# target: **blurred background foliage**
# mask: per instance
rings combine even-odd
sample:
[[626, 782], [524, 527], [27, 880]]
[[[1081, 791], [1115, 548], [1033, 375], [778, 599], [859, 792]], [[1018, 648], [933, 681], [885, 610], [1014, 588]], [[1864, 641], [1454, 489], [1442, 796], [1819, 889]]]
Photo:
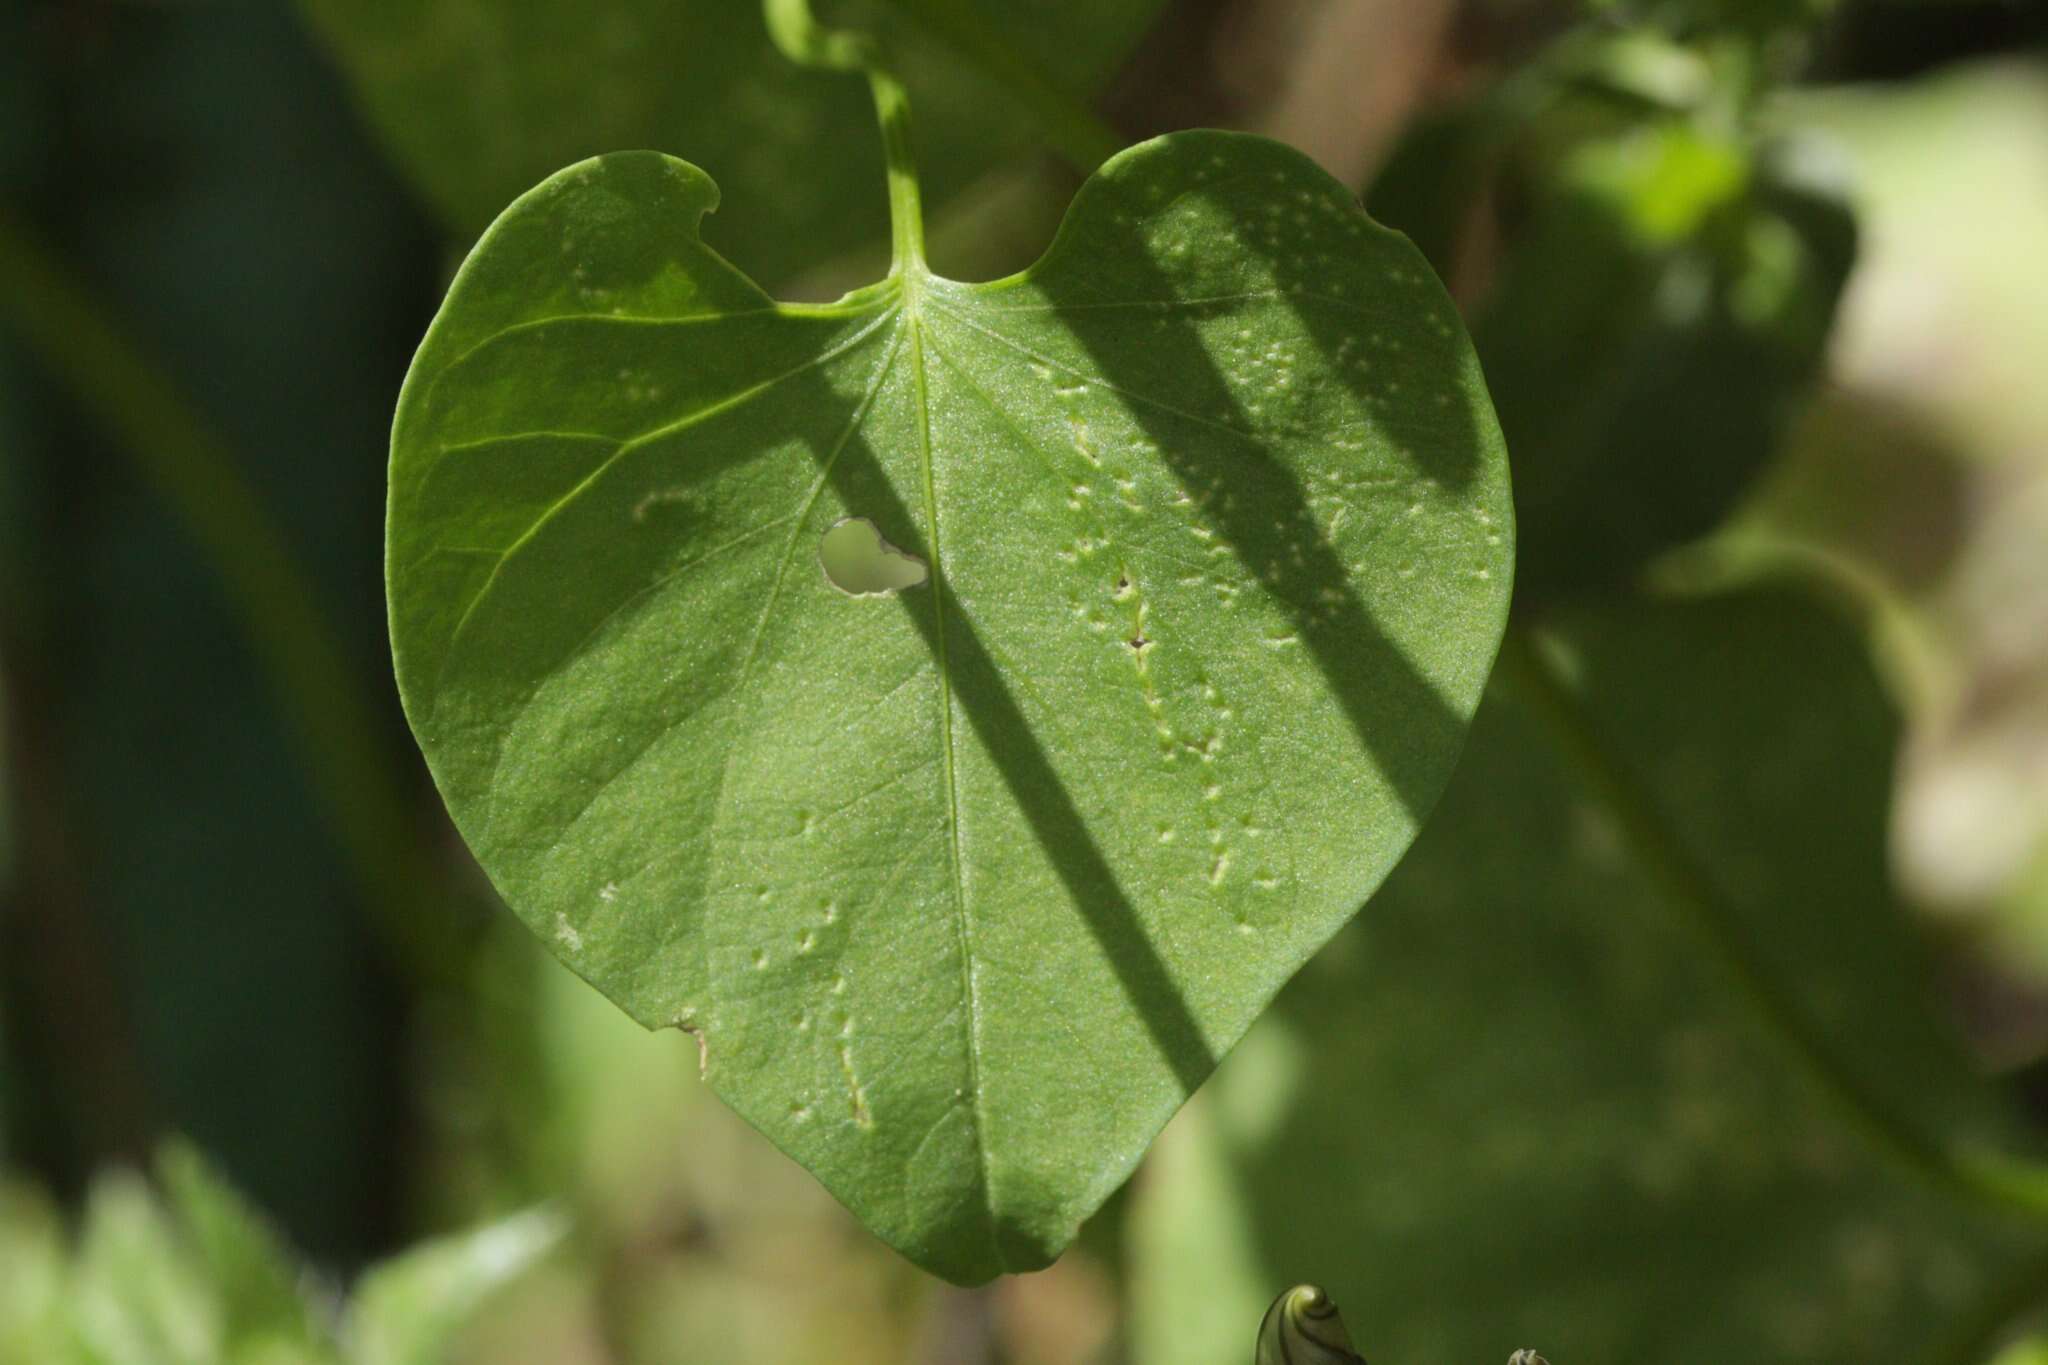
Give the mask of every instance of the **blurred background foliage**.
[[[2025, 0], [865, 0], [829, 7], [900, 34], [929, 163], [935, 263], [968, 279], [1019, 268], [1044, 245], [1084, 166], [1120, 141], [1192, 124], [1256, 128], [1304, 146], [1426, 250], [1468, 313], [1517, 471], [1527, 647], [1504, 668], [1442, 810], [1381, 898], [1307, 970], [1057, 1267], [970, 1293], [936, 1286], [897, 1260], [698, 1086], [688, 1038], [641, 1033], [500, 914], [446, 826], [398, 715], [385, 653], [379, 572], [383, 443], [399, 379], [449, 270], [501, 204], [566, 160], [651, 145], [704, 164], [725, 191], [706, 238], [788, 297], [826, 297], [873, 274], [885, 217], [876, 140], [860, 85], [780, 65], [748, 0], [0, 0], [0, 1361], [128, 1362], [1241, 1362], [1264, 1301], [1294, 1278], [1328, 1283], [1376, 1361], [1489, 1360], [1537, 1344], [1554, 1360], [2027, 1362], [2044, 1358], [2048, 1230], [1939, 1157], [1950, 1138], [2038, 1153], [2048, 1102], [2048, 11]], [[1673, 858], [1643, 863], [1644, 812]]]

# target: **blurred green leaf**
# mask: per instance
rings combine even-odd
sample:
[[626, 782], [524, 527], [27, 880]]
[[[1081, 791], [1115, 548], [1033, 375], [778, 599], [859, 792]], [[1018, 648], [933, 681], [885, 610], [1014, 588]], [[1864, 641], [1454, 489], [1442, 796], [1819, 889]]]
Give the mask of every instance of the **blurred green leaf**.
[[67, 1365], [73, 1358], [66, 1311], [68, 1279], [64, 1229], [56, 1207], [37, 1190], [0, 1177], [0, 1361], [33, 1362], [37, 1365]]
[[[1927, 1361], [1946, 1324], [2008, 1296], [2001, 1284], [2041, 1243], [1884, 1160], [1767, 1039], [1545, 730], [1514, 693], [1497, 688], [1482, 709], [1461, 769], [1419, 842], [1364, 915], [1308, 968], [1163, 1142], [1139, 1209], [1139, 1360], [1189, 1365], [1242, 1360], [1242, 1343], [1211, 1336], [1229, 1316], [1250, 1322], [1276, 1287], [1309, 1278], [1328, 1286], [1368, 1359], [1493, 1360], [1528, 1344], [1555, 1361]], [[1631, 768], [1737, 914], [1733, 927], [1859, 1083], [1924, 1131], [2005, 1139], [2004, 1117], [1932, 1014], [1913, 933], [1887, 891], [1883, 845], [1895, 720], [1853, 630], [1800, 598], [1776, 591], [1686, 604], [1634, 605], [1571, 614], [1556, 629], [1599, 739]]]
[[413, 1168], [437, 1223], [459, 1226], [511, 1203], [544, 1196], [573, 1216], [575, 1236], [562, 1253], [479, 1315], [449, 1360], [490, 1365], [553, 1365], [592, 1354], [599, 1335], [623, 1361], [717, 1361], [724, 1365], [772, 1365], [827, 1358], [841, 1365], [895, 1365], [912, 1358], [926, 1303], [940, 1287], [865, 1231], [810, 1175], [771, 1147], [701, 1085], [695, 1042], [672, 1029], [649, 1033], [549, 955], [521, 923], [505, 915], [479, 959], [475, 1015], [466, 1007], [460, 1032], [434, 1040], [435, 1072], [422, 1078], [432, 1097], [435, 1145]]
[[649, 1198], [675, 1179], [687, 1152], [688, 1119], [706, 1098], [695, 1079], [696, 1049], [688, 1037], [669, 1031], [649, 1034], [551, 958], [535, 954], [534, 981], [526, 1004], [540, 1010], [541, 1090], [547, 1108], [542, 1135], [559, 1144], [555, 1169], [570, 1177], [588, 1208], [608, 1226], [621, 1227], [647, 1215]]
[[413, 1164], [426, 1218], [437, 1225], [459, 1226], [519, 1205], [544, 1200], [560, 1202], [591, 1237], [649, 1241], [665, 1234], [647, 1230], [682, 1204], [677, 1186], [688, 1179], [693, 1117], [704, 1108], [695, 1044], [685, 1034], [646, 1031], [556, 960], [513, 918], [498, 915], [472, 960], [472, 980], [461, 1010], [436, 1020], [427, 1054], [434, 1064], [418, 1079], [435, 1141]]
[[232, 1354], [231, 1365], [335, 1365], [335, 1357], [324, 1351], [317, 1351], [292, 1337], [278, 1338], [257, 1338], [243, 1342]]
[[347, 1359], [354, 1365], [442, 1365], [453, 1337], [487, 1298], [527, 1270], [559, 1241], [565, 1229], [560, 1216], [545, 1210], [533, 1210], [476, 1230], [430, 1242], [370, 1269], [355, 1288], [346, 1319]]
[[[458, 0], [304, 0], [305, 9], [351, 78], [364, 108], [410, 176], [465, 239], [479, 232], [516, 196], [561, 167], [596, 154], [645, 149], [676, 153], [710, 172], [730, 196], [708, 228], [711, 244], [771, 286], [807, 266], [886, 238], [887, 222], [872, 111], [860, 80], [796, 68], [771, 47], [756, 0], [533, 0], [487, 5]], [[851, 9], [848, 24], [882, 26], [922, 114], [920, 149], [930, 199], [940, 202], [1038, 134], [1029, 115], [986, 70], [934, 35], [932, 17], [968, 28], [1011, 59], [1077, 95], [1098, 86], [1149, 23], [1161, 0], [1048, 0], [1022, 7], [986, 0], [877, 0]]]
[[1585, 0], [1586, 10], [1599, 17], [1628, 24], [1647, 24], [1687, 36], [1728, 32], [1764, 39], [1805, 33], [1838, 9], [1841, 0]]
[[1740, 74], [1645, 29], [1573, 36], [1487, 96], [1419, 123], [1370, 194], [1374, 214], [1410, 233], [1473, 302], [1473, 332], [1515, 464], [1519, 546], [1517, 582], [1526, 601], [1606, 587], [1629, 579], [1654, 555], [1713, 530], [1777, 449], [1816, 377], [1857, 242], [1854, 221], [1834, 186], [1834, 169], [1809, 141], [1762, 138], [1747, 114]]
[[[508, 210], [464, 268], [413, 366], [394, 431], [389, 576], [400, 692], [456, 822], [510, 904], [565, 962], [646, 1025], [695, 1031], [711, 1085], [910, 1259], [960, 1281], [1046, 1264], [1129, 1172], [1148, 1141], [1283, 982], [1385, 876], [1442, 787], [1500, 636], [1511, 569], [1505, 466], [1482, 383], [1449, 302], [1408, 243], [1371, 225], [1350, 194], [1296, 152], [1258, 138], [1176, 134], [1121, 154], [1084, 187], [1051, 251], [1028, 274], [980, 287], [930, 277], [920, 261], [831, 307], [779, 307], [690, 236], [715, 190], [695, 167], [650, 153], [601, 158], [564, 172]], [[834, 586], [824, 540], [851, 519], [870, 556], [897, 545], [936, 581], [864, 598]]]
[[1473, 328], [1515, 457], [1523, 582], [1538, 595], [1594, 586], [1624, 578], [1657, 552], [1706, 533], [1728, 512], [1776, 447], [1818, 367], [1853, 253], [1854, 223], [1837, 199], [1801, 181], [1792, 166], [1679, 122], [1638, 127], [1579, 147], [1557, 169]]
[[180, 1236], [147, 1184], [135, 1173], [117, 1170], [97, 1177], [90, 1192], [72, 1278], [68, 1311], [85, 1356], [97, 1365], [219, 1365], [227, 1346], [223, 1313], [206, 1266]]
[[225, 1341], [237, 1354], [260, 1343], [265, 1354], [293, 1348], [310, 1357], [326, 1346], [325, 1334], [316, 1325], [300, 1287], [301, 1274], [286, 1247], [266, 1220], [212, 1170], [198, 1150], [184, 1141], [167, 1142], [156, 1158], [158, 1174], [169, 1207], [179, 1219], [186, 1241], [205, 1268], [220, 1310]]
[[[158, 1157], [163, 1199], [133, 1172], [117, 1170], [100, 1175], [92, 1186], [75, 1252], [53, 1207], [25, 1188], [0, 1184], [0, 1358], [20, 1365], [336, 1365], [336, 1348], [315, 1310], [305, 1276], [257, 1212], [211, 1171], [194, 1148], [174, 1141]], [[486, 1296], [529, 1267], [562, 1237], [563, 1219], [538, 1210], [418, 1247], [365, 1273], [344, 1316], [349, 1359], [359, 1365], [441, 1365], [453, 1335]]]

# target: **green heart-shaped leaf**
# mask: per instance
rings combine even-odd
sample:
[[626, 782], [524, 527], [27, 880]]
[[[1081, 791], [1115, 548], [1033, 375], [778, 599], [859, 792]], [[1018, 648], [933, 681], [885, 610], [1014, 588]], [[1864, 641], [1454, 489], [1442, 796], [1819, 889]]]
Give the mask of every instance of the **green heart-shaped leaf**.
[[[695, 228], [717, 191], [695, 167], [650, 152], [605, 157], [564, 170], [510, 207], [468, 260], [413, 364], [394, 429], [388, 560], [395, 653], [406, 708], [456, 822], [507, 901], [569, 964], [645, 1024], [693, 1030], [714, 1089], [920, 1265], [962, 1282], [1047, 1263], [1289, 976], [1359, 907], [1401, 855], [1448, 777], [1503, 629], [1512, 558], [1506, 464], [1485, 390], [1453, 307], [1416, 252], [1298, 152], [1244, 135], [1190, 132], [1133, 148], [1088, 181], [1047, 257], [1026, 274], [980, 286], [940, 280], [915, 264], [831, 306], [779, 306], [700, 243]], [[834, 585], [820, 559], [826, 535], [856, 518], [929, 577], [856, 595]]]

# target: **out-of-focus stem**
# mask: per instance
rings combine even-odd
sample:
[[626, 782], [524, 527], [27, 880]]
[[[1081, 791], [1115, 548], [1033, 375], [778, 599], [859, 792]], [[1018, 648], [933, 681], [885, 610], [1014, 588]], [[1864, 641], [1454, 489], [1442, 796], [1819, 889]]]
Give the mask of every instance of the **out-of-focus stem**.
[[453, 924], [435, 892], [431, 861], [407, 819], [410, 797], [390, 758], [372, 705], [354, 683], [356, 673], [287, 542], [238, 468], [227, 444], [80, 282], [26, 228], [0, 213], [0, 317], [86, 412], [103, 425], [169, 507], [210, 562], [284, 713], [381, 936], [401, 967], [420, 978], [444, 978], [452, 969]]
[[[1126, 146], [1124, 138], [1038, 66], [1001, 39], [971, 7], [956, 0], [896, 0], [899, 6], [930, 35], [937, 38], [1032, 115], [1049, 147], [1085, 174]], [[809, 0], [763, 0], [764, 15], [772, 39], [788, 58], [802, 65], [844, 71], [885, 72], [890, 66], [878, 43], [869, 35], [829, 27], [817, 21]]]

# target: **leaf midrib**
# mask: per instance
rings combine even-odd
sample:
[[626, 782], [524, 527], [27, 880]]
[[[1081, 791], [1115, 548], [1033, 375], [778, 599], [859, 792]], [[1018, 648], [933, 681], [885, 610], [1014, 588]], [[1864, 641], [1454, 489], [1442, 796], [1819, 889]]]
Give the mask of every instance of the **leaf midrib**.
[[[887, 348], [876, 380], [858, 402], [847, 429], [822, 466], [796, 522], [802, 525], [849, 438], [871, 419], [873, 402], [908, 342], [918, 430], [919, 482], [932, 568], [933, 667], [940, 723], [948, 865], [961, 984], [960, 997], [966, 1018], [964, 1055], [969, 1119], [989, 1248], [996, 1265], [1008, 1268], [1000, 1241], [982, 1076], [983, 1012], [975, 975], [977, 944], [965, 885], [961, 830], [957, 742], [947, 639], [944, 568], [931, 419], [928, 335], [920, 307], [930, 273], [905, 271], [897, 298], [878, 297], [875, 319], [853, 335], [807, 361], [688, 414], [613, 443], [616, 448], [571, 489], [553, 503], [504, 549], [451, 634], [447, 663], [452, 663], [468, 623], [491, 595], [506, 565], [558, 516], [623, 459], [640, 449], [753, 401], [800, 374], [872, 343]], [[773, 611], [799, 533], [794, 532], [779, 558], [776, 584], [750, 638], [734, 690], [742, 691]], [[891, 313], [906, 332], [894, 338], [876, 334], [891, 323]], [[464, 361], [506, 329], [460, 356]], [[536, 326], [557, 320], [535, 319]]]
[[934, 670], [937, 681], [946, 796], [949, 868], [955, 907], [956, 940], [960, 963], [962, 999], [967, 1016], [966, 1056], [969, 1106], [990, 1250], [997, 1266], [1008, 1269], [997, 1233], [992, 1166], [987, 1141], [987, 1124], [981, 1080], [981, 1006], [975, 976], [975, 948], [972, 922], [967, 905], [961, 849], [956, 742], [954, 734], [952, 689], [946, 644], [945, 611], [946, 582], [933, 463], [930, 407], [922, 305], [928, 275], [919, 264], [904, 272], [903, 317], [910, 334], [920, 447], [922, 489], [931, 559], [930, 593], [934, 626]]

